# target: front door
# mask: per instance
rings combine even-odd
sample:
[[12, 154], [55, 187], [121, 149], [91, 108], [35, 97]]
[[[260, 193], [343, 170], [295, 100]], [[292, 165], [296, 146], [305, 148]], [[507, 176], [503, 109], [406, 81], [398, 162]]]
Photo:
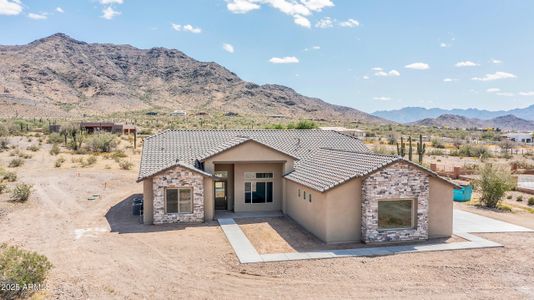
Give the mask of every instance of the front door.
[[226, 181], [215, 181], [214, 185], [215, 197], [215, 210], [227, 210], [227, 198], [226, 185]]

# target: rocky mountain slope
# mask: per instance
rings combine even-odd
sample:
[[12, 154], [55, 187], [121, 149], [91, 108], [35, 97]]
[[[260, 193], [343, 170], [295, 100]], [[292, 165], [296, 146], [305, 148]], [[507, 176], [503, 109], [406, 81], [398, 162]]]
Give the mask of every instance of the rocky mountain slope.
[[75, 40], [63, 34], [55, 34], [23, 46], [0, 46], [0, 115], [41, 116], [59, 116], [108, 113], [112, 112], [151, 109], [198, 111], [210, 112], [217, 111], [254, 115], [282, 115], [287, 117], [355, 121], [371, 123], [389, 123], [382, 119], [351, 108], [333, 105], [316, 98], [302, 96], [290, 88], [278, 85], [259, 85], [241, 80], [236, 74], [213, 62], [201, 62], [193, 59], [178, 50], [161, 48], [139, 49], [129, 45], [91, 44]]
[[519, 118], [527, 120], [534, 121], [534, 104], [533, 104], [525, 108], [508, 110], [495, 111], [481, 110], [473, 108], [469, 109], [453, 109], [449, 110], [436, 108], [429, 109], [420, 107], [406, 107], [398, 110], [380, 111], [373, 112], [373, 115], [396, 122], [405, 123], [413, 122], [429, 118], [436, 118], [442, 115], [455, 115], [472, 118], [487, 120], [508, 115], [513, 115]]
[[440, 127], [457, 128], [467, 129], [465, 128], [498, 128], [505, 130], [530, 131], [534, 129], [534, 121], [525, 120], [512, 115], [507, 115], [498, 117], [488, 120], [484, 120], [449, 114], [445, 114], [435, 118], [428, 118], [415, 122], [409, 123], [413, 125], [432, 126]]

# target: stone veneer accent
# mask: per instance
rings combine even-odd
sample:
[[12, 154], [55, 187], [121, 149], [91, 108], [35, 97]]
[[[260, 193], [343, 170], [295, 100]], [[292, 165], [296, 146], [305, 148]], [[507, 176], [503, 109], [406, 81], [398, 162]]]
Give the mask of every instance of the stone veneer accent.
[[[156, 224], [184, 222], [185, 223], [200, 222], [204, 222], [204, 197], [203, 176], [186, 168], [177, 166], [157, 175], [153, 177], [153, 223]], [[165, 213], [165, 188], [180, 188], [182, 187], [192, 188], [193, 204], [193, 212], [184, 214], [176, 213]]]
[[[429, 191], [429, 175], [411, 164], [404, 162], [397, 162], [370, 175], [363, 181], [362, 188], [362, 241], [369, 243], [421, 240], [428, 239], [428, 213]], [[378, 200], [383, 199], [394, 199], [396, 198], [411, 198], [416, 200], [416, 207], [415, 228], [410, 229], [392, 230], [378, 230]]]

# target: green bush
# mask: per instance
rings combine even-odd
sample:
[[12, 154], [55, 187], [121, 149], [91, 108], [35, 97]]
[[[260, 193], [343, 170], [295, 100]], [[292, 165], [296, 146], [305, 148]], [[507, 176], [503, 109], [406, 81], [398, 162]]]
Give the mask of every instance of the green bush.
[[123, 158], [124, 158], [128, 157], [126, 153], [123, 152], [125, 151], [120, 150], [116, 150], [118, 151], [113, 152], [111, 156], [111, 158], [117, 162], [118, 162]]
[[516, 201], [521, 202], [523, 201], [523, 196], [521, 195], [517, 197], [516, 200]]
[[61, 156], [57, 158], [54, 165], [56, 168], [60, 168], [63, 164], [65, 162], [65, 158]]
[[16, 289], [10, 289], [4, 288], [0, 289], [0, 298], [5, 299], [13, 299], [26, 298], [36, 291], [41, 288], [52, 266], [51, 262], [44, 256], [32, 251], [23, 250], [15, 246], [8, 246], [5, 244], [0, 244], [0, 287], [7, 287], [8, 284], [20, 288]]
[[510, 199], [514, 198], [513, 197], [512, 195], [509, 195], [505, 198]]
[[0, 194], [3, 194], [6, 190], [7, 192], [7, 185], [4, 183], [0, 182]]
[[48, 137], [48, 143], [51, 144], [61, 144], [65, 142], [65, 137], [58, 133], [51, 133]]
[[529, 197], [528, 201], [528, 205], [530, 206], [534, 206], [534, 197]]
[[13, 159], [9, 162], [8, 167], [13, 168], [19, 167], [23, 165], [24, 163], [24, 161], [20, 158], [15, 158]]
[[53, 144], [53, 145], [49, 153], [51, 154], [49, 155], [58, 155], [60, 152], [60, 148], [58, 144]]
[[129, 170], [133, 167], [133, 163], [130, 162], [125, 160], [121, 160], [119, 163], [119, 167], [124, 170]]
[[109, 133], [94, 133], [96, 134], [89, 135], [86, 140], [85, 143], [89, 151], [96, 152], [112, 152], [117, 145], [117, 136], [113, 134]]
[[32, 185], [28, 184], [21, 183], [16, 185], [16, 187], [12, 190], [11, 195], [11, 200], [13, 201], [22, 202], [26, 202], [29, 198], [31, 194], [32, 190]]
[[483, 146], [475, 146], [467, 144], [461, 146], [458, 150], [453, 151], [449, 154], [452, 156], [467, 157], [477, 157], [483, 159], [485, 159], [491, 157], [491, 154], [487, 148]]
[[480, 201], [482, 205], [491, 208], [495, 208], [499, 205], [502, 198], [506, 192], [514, 188], [514, 180], [509, 170], [496, 167], [490, 164], [484, 164], [479, 171], [480, 178], [475, 183], [476, 188], [481, 192], [481, 196]]

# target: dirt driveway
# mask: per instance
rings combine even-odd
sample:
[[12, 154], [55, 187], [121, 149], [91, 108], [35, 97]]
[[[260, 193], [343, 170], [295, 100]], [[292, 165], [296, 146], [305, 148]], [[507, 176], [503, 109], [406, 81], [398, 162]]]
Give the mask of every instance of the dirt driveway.
[[[34, 184], [35, 194], [27, 204], [13, 206], [8, 214], [0, 217], [0, 241], [23, 246], [47, 255], [54, 264], [45, 294], [50, 298], [132, 299], [207, 298], [233, 299], [238, 298], [298, 299], [395, 298], [498, 298], [517, 299], [534, 298], [534, 233], [503, 234], [483, 234], [484, 237], [506, 245], [505, 249], [491, 249], [411, 254], [371, 258], [351, 258], [240, 265], [220, 228], [213, 222], [195, 226], [178, 225], [168, 226], [142, 226], [131, 215], [130, 196], [141, 191], [142, 185], [135, 183], [136, 170], [105, 169], [101, 164], [87, 168], [55, 168], [46, 149], [37, 153], [18, 170], [20, 180]], [[1, 153], [0, 162], [4, 167], [9, 159], [6, 153]], [[102, 198], [92, 201], [86, 200], [91, 194], [101, 194]]]

